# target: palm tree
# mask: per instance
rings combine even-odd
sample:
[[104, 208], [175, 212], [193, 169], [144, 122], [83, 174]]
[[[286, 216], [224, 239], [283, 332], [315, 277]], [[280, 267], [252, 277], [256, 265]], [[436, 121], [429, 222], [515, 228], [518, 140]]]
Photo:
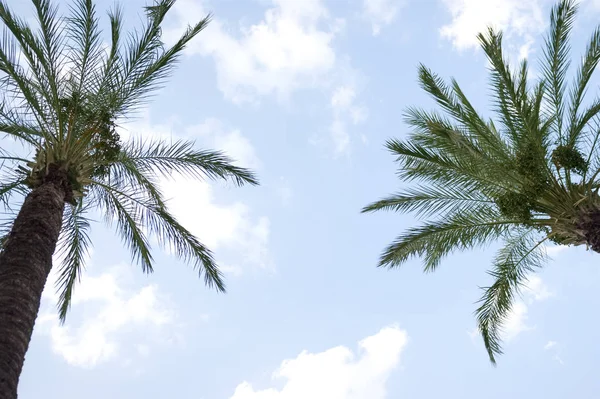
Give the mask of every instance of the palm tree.
[[[193, 142], [179, 141], [172, 143], [148, 139], [121, 140], [116, 130], [118, 122], [143, 105], [173, 70], [185, 45], [207, 26], [209, 16], [188, 28], [174, 45], [167, 47], [161, 40], [161, 24], [176, 0], [157, 0], [145, 9], [146, 23], [142, 30], [123, 38], [121, 12], [117, 7], [109, 12], [110, 38], [108, 47], [104, 42], [93, 0], [75, 0], [67, 17], [63, 18], [49, 0], [32, 0], [40, 30], [35, 31], [12, 12], [4, 1], [0, 1], [0, 17], [6, 30], [0, 45], [0, 131], [28, 148], [32, 156], [20, 157], [2, 150], [0, 154], [2, 177], [0, 198], [10, 219], [0, 249], [0, 399], [16, 398], [18, 381], [40, 304], [41, 294], [52, 267], [52, 257], [57, 247], [64, 259], [58, 270], [59, 310], [60, 320], [65, 320], [75, 285], [80, 276], [89, 245], [90, 211], [100, 211], [108, 224], [112, 224], [144, 272], [152, 272], [153, 263], [148, 236], [154, 235], [160, 244], [194, 265], [207, 284], [221, 291], [225, 290], [221, 274], [209, 250], [173, 217], [158, 186], [158, 177], [178, 173], [198, 178], [231, 179], [238, 185], [258, 183], [252, 172], [233, 165], [231, 160], [219, 152], [196, 150]], [[18, 198], [24, 199], [17, 215], [10, 211]]]
[[560, 245], [583, 245], [596, 252], [600, 252], [600, 164], [598, 140], [600, 136], [600, 98], [583, 104], [589, 81], [600, 60], [600, 27], [594, 31], [570, 88], [566, 84], [569, 65], [569, 41], [577, 6], [573, 0], [563, 0], [553, 8], [538, 82], [528, 80], [528, 60], [522, 60], [518, 68], [511, 70], [502, 51], [502, 33], [491, 30], [477, 36], [489, 61], [495, 120], [485, 118], [475, 109], [454, 79], [448, 83], [422, 65], [418, 68], [420, 85], [437, 103], [443, 112], [431, 112], [409, 107], [404, 118], [412, 130], [407, 140], [388, 139], [386, 146], [398, 160], [400, 179], [413, 184], [399, 192], [365, 207], [362, 212], [385, 210], [415, 213], [422, 221], [421, 226], [410, 228], [399, 236], [381, 255], [379, 265], [394, 269], [414, 256], [422, 258], [426, 272], [435, 271], [444, 257], [454, 251], [481, 247], [500, 239], [504, 245], [496, 255], [489, 273], [494, 279], [493, 284], [485, 288], [476, 313], [479, 328], [491, 362], [501, 353], [502, 323], [510, 313], [512, 304], [529, 276], [544, 264], [546, 245], [550, 242]]

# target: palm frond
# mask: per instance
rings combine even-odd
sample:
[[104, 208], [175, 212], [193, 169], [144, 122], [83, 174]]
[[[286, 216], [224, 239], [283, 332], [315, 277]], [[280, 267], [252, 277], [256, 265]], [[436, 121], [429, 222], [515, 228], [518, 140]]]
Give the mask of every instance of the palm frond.
[[148, 239], [142, 228], [140, 212], [142, 211], [140, 207], [137, 203], [131, 201], [127, 201], [127, 195], [121, 192], [111, 185], [107, 185], [96, 181], [94, 184], [94, 189], [98, 203], [104, 213], [107, 224], [116, 224], [116, 229], [121, 237], [123, 242], [130, 250], [134, 261], [139, 262], [144, 272], [149, 273], [153, 272], [153, 260]]
[[549, 144], [548, 139], [551, 134], [551, 127], [555, 121], [556, 115], [551, 114], [549, 115], [543, 111], [542, 106], [546, 92], [546, 82], [542, 79], [533, 89], [529, 97], [528, 115], [529, 125], [533, 128], [530, 136], [534, 138], [536, 142], [542, 143], [543, 146], [547, 148]]
[[71, 6], [71, 15], [68, 20], [69, 34], [72, 43], [69, 54], [69, 59], [73, 66], [73, 72], [75, 87], [75, 92], [80, 94], [84, 87], [88, 87], [95, 76], [102, 60], [103, 51], [101, 45], [101, 38], [95, 6], [92, 0], [76, 0], [74, 5]]
[[391, 268], [397, 267], [413, 257], [423, 257], [424, 271], [432, 271], [436, 269], [442, 258], [454, 251], [471, 249], [485, 245], [501, 237], [511, 227], [518, 225], [518, 221], [505, 219], [498, 214], [495, 208], [488, 206], [469, 212], [458, 212], [449, 216], [445, 216], [439, 221], [425, 223], [419, 227], [409, 229], [397, 238], [391, 245], [386, 248], [380, 258], [379, 265]]
[[59, 77], [62, 67], [60, 58], [63, 53], [63, 49], [65, 44], [65, 38], [62, 33], [63, 29], [63, 25], [58, 15], [58, 7], [52, 5], [50, 0], [32, 0], [36, 11], [38, 21], [40, 28], [39, 41], [42, 45], [43, 57], [38, 56], [39, 62], [43, 65], [45, 72], [45, 81], [51, 94], [49, 102], [58, 108], [60, 94]]
[[470, 133], [469, 138], [475, 142], [479, 148], [487, 150], [497, 156], [503, 157], [507, 152], [506, 144], [502, 140], [501, 136], [493, 132], [474, 108], [467, 98], [456, 80], [452, 79], [450, 86], [446, 85], [440, 77], [421, 64], [419, 68], [419, 78], [422, 88], [430, 94], [442, 108]]
[[29, 144], [38, 148], [40, 139], [45, 135], [39, 132], [34, 126], [18, 122], [14, 122], [5, 118], [5, 114], [2, 109], [2, 105], [0, 103], [0, 133], [4, 133], [12, 138]]
[[158, 206], [165, 206], [159, 183], [155, 175], [151, 173], [145, 173], [141, 171], [136, 164], [132, 162], [130, 158], [122, 155], [118, 161], [112, 164], [109, 170], [109, 174], [106, 180], [122, 191], [126, 190], [135, 193], [143, 193], [144, 198], [150, 199]]
[[[590, 185], [594, 184], [595, 177], [600, 169], [597, 168], [600, 166], [597, 162], [598, 156], [598, 144], [600, 137], [600, 122], [599, 118], [595, 118], [596, 120], [595, 126], [593, 126], [593, 133], [586, 135], [587, 141], [587, 148], [589, 148], [589, 152], [585, 164], [585, 168], [584, 173], [582, 177], [582, 181]], [[590, 179], [588, 179], [588, 175], [593, 177]]]
[[218, 291], [223, 292], [226, 290], [222, 274], [214, 260], [211, 251], [202, 244], [199, 241], [195, 236], [184, 227], [168, 212], [166, 207], [157, 206], [149, 209], [149, 215], [154, 216], [149, 218], [148, 217], [150, 230], [157, 236], [162, 243], [163, 247], [173, 250], [176, 256], [188, 263], [192, 263], [200, 276], [204, 276], [205, 284], [209, 287], [215, 287]]
[[414, 212], [417, 217], [426, 217], [438, 214], [453, 214], [459, 211], [464, 211], [471, 212], [495, 204], [492, 200], [482, 194], [473, 185], [464, 187], [431, 185], [429, 186], [420, 186], [400, 192], [375, 202], [361, 209], [363, 213], [379, 211], [383, 210], [406, 213], [410, 212]]
[[76, 285], [79, 281], [85, 265], [84, 263], [88, 254], [91, 243], [89, 235], [90, 225], [89, 220], [86, 214], [88, 207], [83, 205], [83, 201], [73, 206], [67, 206], [58, 253], [62, 259], [62, 263], [59, 267], [56, 287], [59, 293], [59, 297], [57, 306], [61, 323], [65, 322], [68, 311], [70, 307], [73, 293]]
[[[4, 89], [11, 94], [22, 103], [24, 107], [30, 108], [33, 111], [38, 123], [43, 124], [46, 117], [42, 104], [39, 91], [41, 87], [39, 84], [35, 84], [32, 74], [27, 72], [20, 64], [18, 56], [19, 50], [27, 57], [35, 57], [27, 51], [27, 48], [23, 49], [26, 44], [20, 43], [5, 30], [2, 36], [2, 40], [0, 44], [0, 72], [5, 74], [0, 81]], [[11, 27], [15, 30], [17, 35], [21, 33], [21, 29], [29, 29], [20, 25], [20, 21], [11, 21], [12, 16], [4, 4], [0, 1], [0, 18], [7, 26]], [[29, 69], [35, 72], [34, 68]], [[15, 24], [15, 26], [7, 24]], [[23, 38], [20, 39], [24, 42]]]
[[120, 84], [120, 80], [123, 73], [123, 64], [120, 50], [121, 44], [121, 34], [123, 22], [123, 16], [122, 11], [118, 6], [108, 12], [108, 16], [110, 23], [110, 33], [111, 41], [107, 56], [102, 58], [102, 65], [97, 72], [92, 74], [92, 77], [88, 83], [92, 92], [96, 94], [95, 99], [104, 104], [108, 104], [109, 109], [117, 109], [120, 97], [118, 88]]
[[536, 240], [539, 233], [531, 229], [520, 229], [510, 235], [505, 241], [505, 245], [498, 253], [493, 264], [493, 268], [489, 273], [496, 280], [491, 286], [484, 289], [485, 291], [480, 301], [481, 305], [476, 311], [478, 326], [491, 362], [495, 365], [495, 356], [502, 353], [501, 344], [502, 324], [510, 314], [515, 296], [519, 293], [519, 289], [526, 280], [527, 274], [543, 264], [545, 254], [540, 246], [548, 239]]
[[385, 144], [392, 154], [396, 156], [399, 164], [398, 177], [403, 180], [436, 183], [443, 185], [475, 185], [485, 193], [490, 195], [508, 190], [516, 183], [509, 170], [503, 169], [503, 175], [499, 177], [497, 164], [492, 168], [484, 162], [475, 162], [466, 153], [459, 157], [455, 157], [443, 152], [434, 150], [415, 142], [390, 139]]
[[205, 178], [216, 179], [230, 179], [240, 186], [246, 183], [257, 185], [258, 181], [254, 173], [247, 169], [233, 165], [232, 160], [218, 151], [198, 150], [194, 148], [195, 143], [191, 141], [177, 141], [171, 144], [161, 140], [153, 141], [134, 140], [128, 142], [124, 147], [117, 162], [129, 163], [139, 169], [142, 174], [157, 173], [169, 178], [175, 174], [179, 174], [201, 179]]
[[446, 118], [441, 116], [436, 113], [430, 113], [414, 108], [408, 108], [404, 115], [404, 119], [406, 123], [414, 128], [409, 139], [438, 152], [466, 158], [475, 157], [481, 158], [485, 156], [483, 150], [472, 133], [468, 129], [463, 126], [458, 126], [454, 124]]
[[[3, 82], [15, 99], [21, 100], [19, 106], [29, 109], [39, 126], [51, 127], [56, 131], [59, 125], [56, 113], [52, 111], [57, 104], [58, 96], [57, 78], [58, 74], [56, 59], [62, 51], [62, 41], [58, 26], [55, 9], [51, 7], [47, 1], [34, 0], [41, 26], [40, 39], [34, 33], [28, 24], [22, 19], [13, 14], [4, 1], [0, 1], [0, 19], [4, 24], [5, 28], [0, 53], [0, 71], [5, 72]], [[21, 54], [26, 62], [26, 67], [20, 65], [17, 54]], [[52, 51], [59, 50], [59, 54], [52, 54], [50, 59], [46, 51], [49, 47]], [[52, 137], [46, 137], [47, 141]]]
[[[166, 78], [170, 76], [177, 62], [182, 51], [191, 40], [207, 26], [210, 21], [210, 15], [193, 26], [189, 26], [177, 42], [169, 49], [165, 51], [146, 65], [142, 64], [142, 68], [134, 74], [126, 83], [126, 88], [124, 92], [123, 103], [122, 108], [129, 109], [134, 102], [140, 104], [145, 102], [156, 89], [160, 88]], [[159, 14], [161, 16], [162, 10]]]
[[576, 122], [573, 128], [571, 128], [575, 131], [583, 131], [587, 124], [600, 114], [600, 98], [597, 98], [577, 117]]
[[217, 266], [209, 249], [200, 243], [197, 238], [177, 221], [169, 212], [159, 189], [154, 182], [134, 170], [123, 170], [117, 175], [122, 177], [118, 183], [110, 186], [111, 191], [124, 208], [134, 210], [131, 214], [138, 225], [146, 227], [152, 235], [157, 238], [160, 246], [165, 249], [173, 251], [176, 256], [188, 263], [192, 263], [200, 276], [204, 276], [205, 284], [210, 287], [216, 287], [218, 291], [225, 292], [225, 286], [222, 275]]
[[121, 64], [117, 78], [119, 88], [119, 97], [114, 99], [114, 113], [123, 114], [128, 111], [132, 111], [147, 101], [155, 90], [161, 86], [165, 78], [169, 76], [175, 66], [181, 52], [190, 40], [206, 27], [210, 20], [210, 16], [208, 16], [186, 30], [180, 38], [172, 47], [165, 49], [161, 37], [161, 25], [167, 13], [171, 9], [175, 2], [174, 0], [155, 0], [154, 5], [146, 7], [147, 23], [142, 33], [135, 32], [131, 37], [127, 47], [128, 52], [116, 58]]
[[6, 179], [6, 181], [0, 182], [0, 203], [4, 208], [6, 210], [11, 208], [10, 201], [13, 195], [17, 194], [20, 195], [25, 195], [27, 192], [27, 188], [25, 184], [23, 176], [10, 176], [10, 179]]
[[6, 152], [0, 148], [0, 168], [5, 167], [4, 162], [8, 161], [13, 163], [20, 162], [25, 163], [29, 162], [29, 160], [15, 155], [11, 155], [10, 153]]
[[576, 79], [572, 87], [570, 98], [570, 108], [569, 112], [570, 116], [568, 145], [572, 147], [576, 145], [579, 138], [583, 130], [580, 124], [578, 127], [578, 112], [586, 93], [589, 82], [600, 61], [600, 26], [593, 33], [580, 66], [577, 72]]
[[13, 216], [0, 221], [0, 252], [2, 252], [8, 240], [10, 232], [14, 223], [14, 219], [16, 215], [10, 215]]
[[498, 115], [502, 124], [506, 127], [513, 144], [518, 143], [524, 132], [528, 130], [528, 122], [525, 117], [526, 112], [527, 98], [522, 92], [518, 90], [518, 79], [512, 76], [507, 60], [504, 58], [502, 45], [503, 37], [502, 32], [496, 32], [490, 28], [486, 34], [480, 33], [478, 38], [485, 53], [491, 65], [490, 69], [491, 81], [494, 92], [497, 110]]
[[[29, 144], [34, 147], [38, 147], [42, 139], [51, 140], [51, 137], [38, 122], [35, 117], [32, 118], [29, 112], [28, 106], [23, 107], [11, 105], [9, 100], [0, 100], [0, 133], [10, 136], [14, 140]], [[0, 87], [9, 90], [6, 86], [0, 83]]]
[[563, 0], [553, 8], [551, 14], [550, 27], [550, 31], [546, 41], [546, 47], [544, 51], [545, 62], [543, 63], [542, 68], [545, 78], [548, 83], [548, 97], [555, 116], [556, 131], [559, 141], [563, 141], [563, 130], [564, 100], [566, 73], [567, 74], [570, 63], [569, 55], [570, 49], [569, 39], [577, 9], [576, 1], [571, 0]]

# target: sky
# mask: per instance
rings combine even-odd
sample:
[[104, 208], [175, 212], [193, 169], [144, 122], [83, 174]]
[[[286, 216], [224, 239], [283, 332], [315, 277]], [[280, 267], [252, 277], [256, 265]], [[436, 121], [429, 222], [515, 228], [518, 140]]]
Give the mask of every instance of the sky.
[[[477, 108], [489, 113], [486, 61], [474, 36], [489, 25], [504, 29], [511, 60], [528, 57], [535, 73], [552, 0], [179, 0], [164, 26], [165, 41], [172, 42], [185, 27], [212, 11], [213, 21], [186, 50], [177, 71], [148, 107], [121, 125], [121, 135], [193, 139], [199, 148], [220, 149], [259, 174], [261, 186], [236, 188], [231, 183], [187, 181], [177, 176], [162, 182], [174, 214], [212, 250], [225, 273], [228, 291], [225, 295], [207, 289], [191, 268], [168, 254], [155, 251], [155, 273], [146, 275], [135, 265], [115, 234], [100, 223], [93, 223], [93, 249], [65, 326], [58, 323], [52, 280], [47, 286], [19, 387], [20, 399], [50, 398], [307, 399], [508, 398], [596, 398], [600, 383], [597, 375], [598, 343], [598, 256], [579, 248], [547, 248], [552, 260], [531, 278], [505, 326], [505, 352], [492, 367], [475, 328], [475, 304], [490, 279], [486, 272], [496, 247], [448, 256], [436, 273], [424, 274], [418, 258], [393, 271], [376, 268], [379, 252], [404, 229], [418, 222], [412, 216], [389, 213], [360, 214], [361, 207], [403, 186], [396, 176], [393, 157], [382, 147], [385, 139], [406, 137], [408, 130], [401, 117], [407, 106], [434, 107], [417, 83], [417, 66], [421, 62], [445, 77], [455, 77]], [[600, 14], [600, 1], [584, 0], [574, 29], [573, 50], [577, 60]], [[143, 0], [122, 1], [127, 30], [141, 26]], [[31, 17], [31, 4], [21, 0], [7, 0], [20, 15]], [[101, 13], [113, 5], [113, 0], [96, 2]], [[589, 93], [597, 94], [598, 80]]]

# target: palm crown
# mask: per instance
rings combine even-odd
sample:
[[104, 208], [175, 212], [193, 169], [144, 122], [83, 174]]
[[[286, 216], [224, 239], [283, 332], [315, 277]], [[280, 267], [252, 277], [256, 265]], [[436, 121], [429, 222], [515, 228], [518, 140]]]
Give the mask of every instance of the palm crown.
[[492, 364], [501, 350], [502, 323], [510, 313], [512, 304], [529, 273], [543, 265], [546, 244], [550, 241], [560, 245], [584, 245], [600, 253], [600, 216], [598, 139], [600, 135], [600, 99], [595, 99], [585, 106], [584, 99], [589, 81], [600, 59], [600, 28], [594, 31], [570, 88], [566, 85], [569, 66], [569, 38], [577, 8], [575, 1], [563, 0], [553, 8], [541, 66], [541, 78], [534, 83], [528, 78], [528, 60], [522, 60], [517, 70], [511, 70], [503, 54], [501, 33], [491, 29], [477, 37], [489, 61], [495, 120], [487, 120], [474, 108], [454, 79], [447, 83], [424, 66], [419, 67], [419, 80], [422, 87], [441, 106], [442, 113], [410, 108], [405, 113], [407, 123], [414, 129], [406, 140], [389, 140], [385, 145], [398, 158], [400, 179], [417, 184], [363, 208], [363, 212], [386, 210], [412, 212], [425, 219], [422, 225], [409, 229], [397, 238], [381, 255], [380, 266], [397, 267], [414, 256], [422, 257], [426, 271], [434, 271], [445, 256], [454, 251], [483, 246], [495, 240], [503, 240], [504, 244], [495, 257], [490, 274], [496, 281], [485, 289], [476, 313], [479, 328]]
[[[19, 157], [4, 150], [0, 153], [3, 181], [0, 187], [0, 198], [9, 217], [6, 226], [10, 229], [14, 215], [10, 210], [15, 194], [20, 197], [51, 179], [63, 179], [66, 205], [59, 247], [64, 259], [59, 269], [59, 315], [64, 320], [75, 284], [80, 275], [89, 245], [89, 214], [95, 208], [105, 215], [106, 222], [113, 225], [144, 271], [151, 272], [153, 263], [148, 236], [153, 234], [161, 245], [171, 249], [179, 257], [194, 263], [208, 285], [224, 291], [222, 278], [209, 250], [169, 213], [156, 178], [179, 173], [198, 178], [230, 178], [239, 185], [246, 183], [257, 184], [255, 176], [248, 170], [232, 165], [231, 160], [219, 152], [195, 150], [193, 142], [181, 141], [170, 143], [154, 140], [134, 139], [123, 142], [116, 131], [117, 122], [144, 103], [171, 72], [186, 44], [208, 24], [209, 16], [189, 28], [173, 46], [167, 48], [161, 40], [161, 24], [175, 0], [158, 0], [146, 8], [145, 27], [126, 38], [122, 37], [122, 15], [119, 8], [109, 12], [110, 40], [108, 48], [104, 45], [95, 8], [91, 0], [75, 0], [67, 18], [60, 18], [49, 0], [32, 0], [39, 24], [39, 32], [34, 32], [25, 21], [15, 16], [4, 2], [0, 0], [0, 18], [7, 28], [0, 46], [1, 93], [0, 112], [0, 131], [28, 146], [32, 154], [30, 158]], [[7, 234], [1, 240], [6, 247]]]

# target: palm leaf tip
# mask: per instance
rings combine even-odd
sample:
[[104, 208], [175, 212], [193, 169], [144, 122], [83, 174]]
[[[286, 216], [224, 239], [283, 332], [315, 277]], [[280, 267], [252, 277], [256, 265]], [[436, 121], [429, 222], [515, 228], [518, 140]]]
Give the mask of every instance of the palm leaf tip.
[[215, 288], [218, 292], [225, 293], [226, 291], [226, 287], [223, 274], [215, 261], [211, 251], [198, 242], [198, 240], [180, 225], [176, 225], [182, 234], [183, 232], [182, 239], [186, 242], [179, 248], [188, 253], [182, 253], [179, 255], [185, 259], [194, 258], [194, 265], [198, 272], [199, 277], [203, 277], [206, 286], [210, 288]]
[[485, 329], [481, 329], [480, 325], [480, 331], [488, 357], [490, 362], [494, 367], [497, 366], [496, 355], [500, 355], [503, 353], [498, 338], [490, 334], [489, 330]]
[[492, 365], [496, 366], [496, 356], [502, 354], [500, 331], [500, 321], [497, 314], [492, 313], [492, 301], [498, 297], [486, 296], [489, 292], [494, 290], [494, 287], [488, 287], [484, 289], [486, 293], [480, 300], [481, 305], [475, 312], [478, 324], [478, 330], [481, 335], [487, 354]]
[[203, 277], [206, 285], [210, 288], [214, 287], [220, 292], [225, 292], [226, 288], [223, 279], [223, 275], [215, 261], [211, 251], [200, 242], [195, 235], [178, 222], [176, 218], [169, 212], [161, 201], [160, 204], [155, 204], [147, 208], [148, 224], [151, 232], [159, 238], [159, 242], [163, 245], [167, 244], [177, 257], [189, 263], [193, 264], [199, 275], [199, 277]]
[[397, 148], [401, 146], [402, 145], [402, 141], [398, 139], [392, 138], [386, 140], [384, 144], [385, 148], [393, 154], [397, 154]]
[[231, 168], [230, 178], [233, 178], [236, 185], [241, 186], [245, 184], [249, 184], [255, 186], [260, 185], [259, 179], [255, 173], [249, 169], [235, 166]]
[[239, 186], [246, 184], [255, 185], [259, 185], [259, 180], [255, 173], [249, 169], [235, 165], [235, 161], [230, 157], [219, 151], [202, 151], [203, 155], [205, 155], [205, 168], [210, 177], [218, 177], [231, 179]]
[[365, 213], [374, 212], [381, 210], [385, 208], [384, 201], [385, 200], [381, 200], [372, 203], [366, 206], [361, 209], [361, 213]]
[[222, 293], [226, 293], [226, 286], [224, 282], [223, 274], [217, 265], [211, 257], [208, 259], [202, 259], [202, 265], [204, 277], [205, 284], [210, 288], [214, 287], [217, 291]]

